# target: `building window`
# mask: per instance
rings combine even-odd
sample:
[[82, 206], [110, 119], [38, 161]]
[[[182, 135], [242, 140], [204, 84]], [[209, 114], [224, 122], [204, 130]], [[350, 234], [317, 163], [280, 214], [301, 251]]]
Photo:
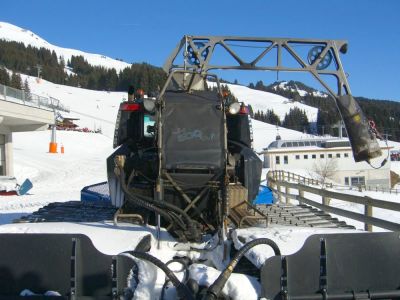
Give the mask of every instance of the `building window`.
[[345, 185], [349, 185], [349, 177], [345, 177], [344, 180], [345, 178]]
[[324, 158], [324, 154], [320, 154], [320, 158]]
[[338, 158], [342, 157], [341, 156], [340, 153], [337, 153], [336, 156]]
[[280, 164], [280, 156], [276, 156], [275, 159], [275, 161], [277, 165]]
[[300, 158], [300, 155], [296, 155], [295, 158], [297, 160], [301, 159]]
[[332, 154], [328, 154], [328, 158], [332, 158]]
[[351, 185], [354, 186], [365, 186], [365, 178], [364, 176], [360, 176], [358, 177], [351, 177]]
[[284, 157], [284, 164], [288, 164], [288, 157], [286, 154]]
[[308, 155], [304, 155], [304, 159], [308, 159]]
[[350, 156], [349, 155], [348, 153], [344, 153], [344, 157], [346, 158]]
[[313, 154], [312, 157], [312, 159], [316, 159], [316, 154]]

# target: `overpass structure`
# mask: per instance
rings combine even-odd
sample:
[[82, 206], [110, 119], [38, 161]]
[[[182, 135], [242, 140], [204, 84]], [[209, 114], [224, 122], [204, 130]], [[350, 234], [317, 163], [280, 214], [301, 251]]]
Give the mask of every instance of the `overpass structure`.
[[58, 100], [39, 96], [6, 86], [0, 84], [0, 175], [13, 176], [13, 145], [12, 132], [20, 132], [46, 130], [50, 124], [54, 124], [55, 120], [55, 110], [67, 110], [60, 105]]

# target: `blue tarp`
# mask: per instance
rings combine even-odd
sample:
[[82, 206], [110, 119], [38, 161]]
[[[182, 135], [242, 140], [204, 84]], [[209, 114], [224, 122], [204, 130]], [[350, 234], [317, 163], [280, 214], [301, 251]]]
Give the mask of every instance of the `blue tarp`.
[[254, 204], [272, 204], [274, 199], [273, 200], [273, 195], [271, 190], [266, 186], [264, 185], [260, 185], [259, 190], [259, 192], [253, 203]]
[[81, 201], [86, 202], [94, 202], [104, 204], [108, 204], [108, 202], [111, 206], [111, 200], [109, 192], [109, 187], [107, 182], [103, 182], [101, 183], [100, 183], [84, 187], [81, 191]]

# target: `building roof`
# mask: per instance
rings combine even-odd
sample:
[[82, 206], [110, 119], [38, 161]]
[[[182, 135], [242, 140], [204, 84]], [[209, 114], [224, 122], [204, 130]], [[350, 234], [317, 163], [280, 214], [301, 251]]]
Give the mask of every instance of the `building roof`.
[[349, 147], [350, 145], [349, 140], [347, 139], [302, 139], [300, 140], [278, 140], [273, 142], [266, 148], [264, 150], [278, 149], [282, 148], [305, 147], [313, 147], [311, 146], [324, 148], [341, 147]]
[[[273, 142], [266, 148], [265, 147], [263, 152], [281, 152], [310, 151], [317, 150], [322, 151], [347, 150], [351, 150], [351, 146], [350, 141], [346, 138], [336, 138], [334, 139], [330, 138], [326, 139], [322, 138], [320, 139], [310, 139], [288, 140], [277, 140]], [[391, 148], [384, 143], [380, 142], [380, 147], [383, 149]]]

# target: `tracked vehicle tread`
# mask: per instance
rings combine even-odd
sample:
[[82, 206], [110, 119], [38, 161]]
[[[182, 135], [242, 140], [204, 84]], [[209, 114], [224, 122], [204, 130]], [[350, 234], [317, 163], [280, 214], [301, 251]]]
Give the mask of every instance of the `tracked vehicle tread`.
[[13, 221], [15, 223], [26, 223], [49, 222], [96, 222], [100, 221], [113, 220], [113, 217], [117, 209], [109, 204], [105, 203], [92, 203], [77, 201], [70, 201], [66, 202], [57, 202], [51, 203], [41, 208], [37, 211], [27, 216], [22, 217]]

